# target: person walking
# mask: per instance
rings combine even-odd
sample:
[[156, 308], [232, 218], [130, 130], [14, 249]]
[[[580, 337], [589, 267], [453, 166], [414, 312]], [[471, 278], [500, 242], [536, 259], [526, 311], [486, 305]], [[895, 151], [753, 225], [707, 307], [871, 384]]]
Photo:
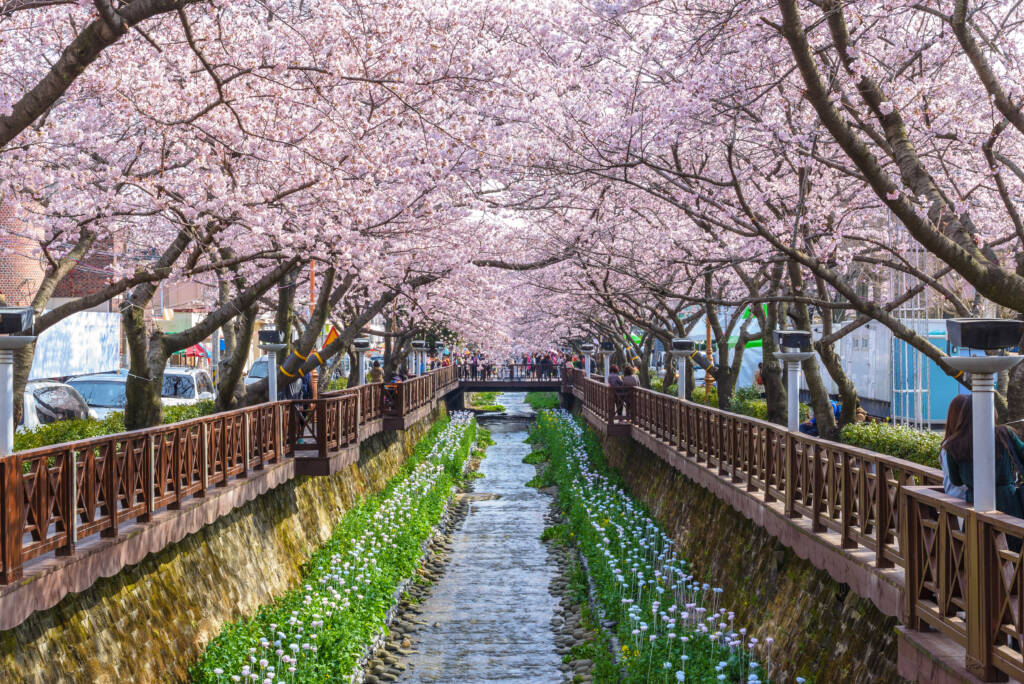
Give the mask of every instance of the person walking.
[[633, 393], [632, 388], [640, 388], [640, 381], [636, 370], [633, 366], [626, 364], [624, 368], [622, 379], [623, 408], [625, 409], [627, 416], [632, 416], [632, 405]]
[[624, 409], [624, 393], [622, 389], [623, 384], [623, 380], [619, 372], [619, 367], [613, 363], [609, 368], [609, 373], [606, 379], [607, 384], [614, 389], [614, 415], [617, 417], [623, 415]]
[[366, 377], [368, 383], [377, 383], [383, 381], [383, 373], [380, 362], [375, 360], [372, 364], [371, 368]]

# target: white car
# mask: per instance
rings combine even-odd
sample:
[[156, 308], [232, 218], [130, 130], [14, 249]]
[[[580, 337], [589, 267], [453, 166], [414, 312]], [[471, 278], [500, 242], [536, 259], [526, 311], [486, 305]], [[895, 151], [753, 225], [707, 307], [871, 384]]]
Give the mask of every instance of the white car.
[[[69, 380], [67, 384], [76, 389], [85, 399], [88, 404], [100, 417], [104, 417], [114, 411], [122, 411], [126, 403], [126, 393], [127, 371], [121, 370], [116, 372], [79, 376]], [[215, 398], [215, 390], [208, 372], [200, 369], [182, 368], [165, 368], [161, 397], [161, 402], [165, 405], [177, 405], [194, 404], [200, 401]]]
[[213, 382], [208, 372], [202, 369], [182, 367], [167, 367], [164, 372], [161, 396], [163, 405], [184, 405], [195, 404], [202, 400], [215, 400], [215, 390]]
[[126, 402], [126, 387], [127, 373], [123, 371], [116, 372], [103, 373], [80, 376], [69, 379], [67, 384], [77, 390], [80, 395], [84, 397], [89, 406], [99, 418], [105, 418], [112, 412], [124, 410]]
[[19, 429], [31, 430], [39, 426], [62, 420], [74, 419], [97, 418], [95, 412], [91, 411], [85, 399], [71, 386], [56, 381], [41, 380], [28, 382], [25, 388], [22, 419]]
[[269, 365], [269, 356], [263, 355], [254, 362], [244, 380], [245, 385], [252, 384], [267, 377]]

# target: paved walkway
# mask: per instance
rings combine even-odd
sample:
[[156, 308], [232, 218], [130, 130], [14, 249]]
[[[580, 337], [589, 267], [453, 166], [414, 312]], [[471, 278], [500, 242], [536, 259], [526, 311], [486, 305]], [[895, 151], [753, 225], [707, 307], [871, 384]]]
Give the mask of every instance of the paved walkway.
[[547, 589], [557, 569], [549, 565], [547, 551], [540, 541], [549, 499], [523, 484], [535, 475], [534, 467], [521, 462], [531, 448], [524, 442], [532, 412], [521, 394], [504, 394], [497, 401], [508, 408], [509, 418], [493, 418], [482, 421], [492, 432], [496, 444], [489, 448], [479, 470], [487, 476], [475, 482], [475, 492], [500, 495], [494, 500], [473, 501], [467, 517], [453, 537], [453, 550], [445, 573], [422, 606], [422, 619], [429, 625], [415, 636], [415, 653], [404, 660], [408, 667], [402, 682], [458, 682], [466, 684], [491, 681], [556, 682], [562, 679], [550, 622], [557, 602]]

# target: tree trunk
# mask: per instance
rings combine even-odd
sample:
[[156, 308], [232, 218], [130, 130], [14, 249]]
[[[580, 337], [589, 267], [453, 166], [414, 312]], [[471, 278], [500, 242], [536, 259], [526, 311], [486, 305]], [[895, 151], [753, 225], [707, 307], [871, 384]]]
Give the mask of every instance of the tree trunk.
[[144, 309], [137, 307], [126, 307], [122, 313], [122, 321], [129, 348], [129, 375], [126, 381], [126, 404], [124, 414], [125, 429], [130, 431], [160, 424], [163, 420], [161, 397], [163, 371], [166, 358], [160, 359], [154, 369], [154, 360], [149, 353], [153, 340], [147, 338]]
[[238, 407], [244, 403], [245, 388], [244, 384], [240, 384], [252, 339], [258, 312], [256, 306], [251, 306], [243, 312], [238, 321], [224, 327], [225, 338], [230, 337], [230, 346], [226, 338], [225, 350], [226, 358], [221, 361], [218, 377], [216, 407], [220, 411]]
[[356, 387], [359, 383], [359, 354], [358, 354], [350, 349], [346, 352], [350, 361], [350, 368], [347, 386], [350, 387]]
[[[811, 397], [811, 404], [814, 411], [818, 433], [822, 439], [838, 440], [838, 428], [826, 388], [820, 374], [817, 357], [813, 355], [802, 362], [802, 368]], [[808, 308], [805, 303], [795, 302], [790, 305], [790, 311], [797, 329], [811, 331], [811, 322]], [[799, 265], [791, 261], [789, 268], [794, 297], [804, 295], [803, 280]]]
[[[846, 425], [855, 422], [858, 403], [858, 394], [855, 386], [843, 368], [841, 359], [835, 351], [834, 343], [823, 344], [819, 340], [814, 345], [831, 379], [835, 382], [842, 407], [838, 427], [839, 431]], [[827, 337], [831, 335], [833, 331], [832, 313], [828, 310], [822, 310], [823, 323], [822, 336]], [[827, 290], [823, 279], [816, 276], [815, 280], [820, 298], [824, 300], [827, 298]]]
[[770, 303], [767, 308], [767, 314], [762, 325], [762, 379], [764, 384], [767, 413], [767, 419], [771, 422], [781, 425], [787, 425], [787, 392], [783, 372], [782, 365], [775, 356], [779, 349], [775, 342], [774, 331], [778, 326], [778, 303]]

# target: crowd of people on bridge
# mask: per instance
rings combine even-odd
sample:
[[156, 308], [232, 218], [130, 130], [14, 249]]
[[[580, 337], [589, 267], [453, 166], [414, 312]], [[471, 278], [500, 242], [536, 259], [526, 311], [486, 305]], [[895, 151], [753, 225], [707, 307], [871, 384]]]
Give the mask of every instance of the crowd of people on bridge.
[[455, 357], [455, 362], [459, 369], [459, 377], [468, 380], [500, 380], [504, 381], [553, 380], [560, 378], [560, 368], [563, 363], [563, 355], [555, 351], [551, 350], [544, 353], [524, 354], [511, 354], [502, 359], [496, 359], [483, 353], [474, 353], [466, 352]]

